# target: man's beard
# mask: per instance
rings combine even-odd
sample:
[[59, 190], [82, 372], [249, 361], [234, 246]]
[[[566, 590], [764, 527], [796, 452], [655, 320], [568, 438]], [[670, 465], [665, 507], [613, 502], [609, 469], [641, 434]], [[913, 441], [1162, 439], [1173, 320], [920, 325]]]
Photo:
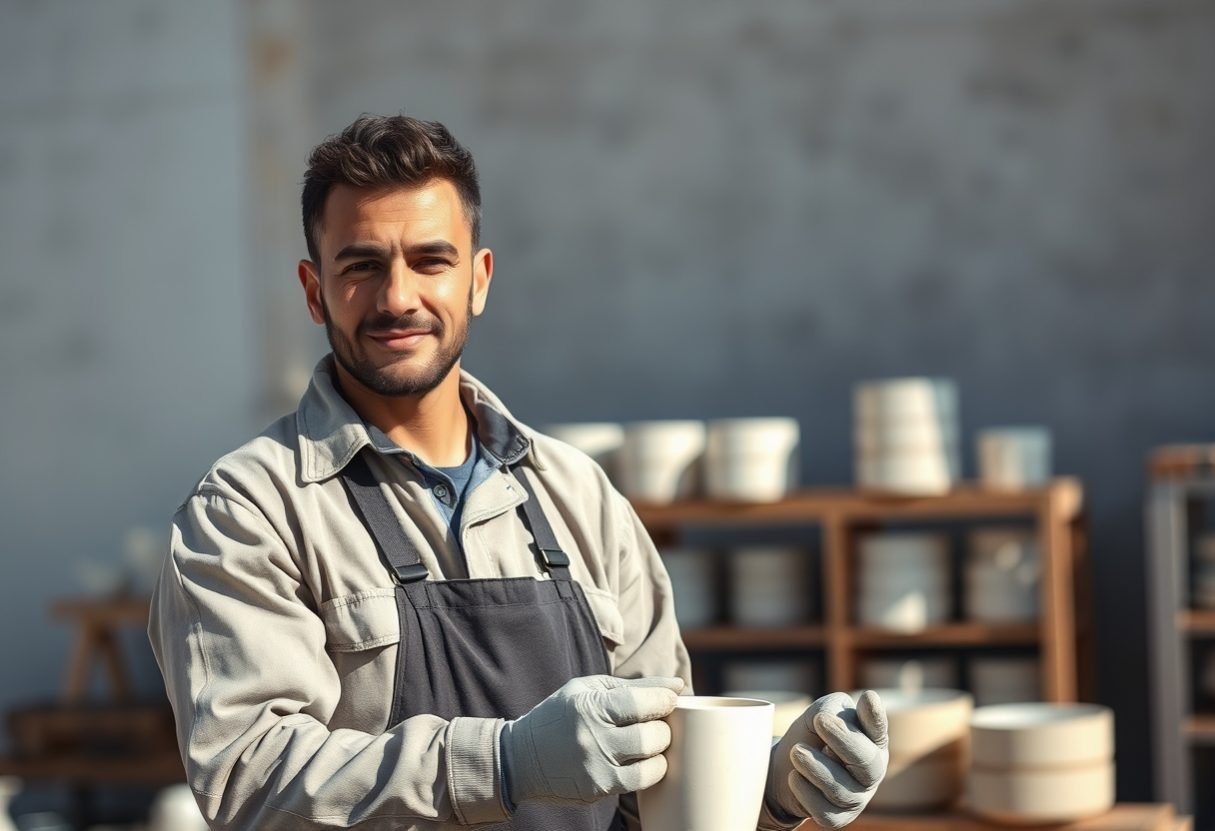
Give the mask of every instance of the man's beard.
[[[445, 379], [462, 356], [468, 338], [468, 322], [472, 316], [472, 298], [471, 291], [464, 325], [454, 332], [450, 342], [444, 344], [443, 337], [445, 330], [442, 323], [437, 319], [417, 314], [396, 318], [386, 315], [378, 315], [360, 322], [353, 341], [334, 327], [327, 307], [322, 298], [322, 306], [327, 336], [337, 363], [362, 385], [379, 395], [393, 397], [419, 396], [430, 392]], [[396, 329], [429, 330], [440, 345], [431, 360], [412, 374], [398, 376], [392, 372], [397, 363], [382, 367], [377, 366], [359, 345], [362, 336], [371, 333]]]

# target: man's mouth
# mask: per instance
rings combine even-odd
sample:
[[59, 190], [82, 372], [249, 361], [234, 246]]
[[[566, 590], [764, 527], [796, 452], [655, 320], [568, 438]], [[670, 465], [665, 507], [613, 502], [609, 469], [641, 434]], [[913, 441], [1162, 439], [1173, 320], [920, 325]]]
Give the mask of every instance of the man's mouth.
[[408, 351], [416, 348], [422, 343], [423, 339], [434, 333], [429, 329], [394, 329], [388, 330], [368, 332], [368, 336], [384, 348], [395, 351]]

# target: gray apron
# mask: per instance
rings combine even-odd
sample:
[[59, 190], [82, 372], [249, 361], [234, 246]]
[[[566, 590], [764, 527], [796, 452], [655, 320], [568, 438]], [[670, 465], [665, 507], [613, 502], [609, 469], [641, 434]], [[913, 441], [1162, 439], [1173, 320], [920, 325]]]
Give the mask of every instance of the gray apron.
[[[611, 673], [607, 653], [582, 588], [570, 576], [567, 559], [526, 478], [517, 468], [511, 470], [529, 497], [519, 509], [535, 543], [536, 555], [553, 579], [519, 578], [432, 580], [391, 509], [364, 457], [357, 454], [341, 475], [382, 556], [394, 574], [401, 631], [389, 728], [414, 715], [430, 714], [449, 720], [455, 717], [518, 718], [572, 678]], [[625, 826], [617, 810], [618, 798], [610, 797], [587, 806], [529, 800], [520, 804], [510, 821], [486, 828], [534, 831], [615, 831]]]

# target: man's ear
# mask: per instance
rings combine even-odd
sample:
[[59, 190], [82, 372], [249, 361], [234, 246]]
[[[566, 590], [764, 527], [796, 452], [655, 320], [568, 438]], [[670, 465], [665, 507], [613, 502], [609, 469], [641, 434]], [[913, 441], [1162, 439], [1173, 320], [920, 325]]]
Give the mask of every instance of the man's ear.
[[310, 315], [314, 322], [323, 325], [325, 320], [323, 302], [321, 296], [321, 286], [319, 270], [310, 260], [299, 260], [297, 274], [304, 291]]
[[493, 255], [490, 248], [482, 248], [475, 253], [473, 263], [472, 308], [473, 316], [479, 316], [484, 311], [493, 271]]

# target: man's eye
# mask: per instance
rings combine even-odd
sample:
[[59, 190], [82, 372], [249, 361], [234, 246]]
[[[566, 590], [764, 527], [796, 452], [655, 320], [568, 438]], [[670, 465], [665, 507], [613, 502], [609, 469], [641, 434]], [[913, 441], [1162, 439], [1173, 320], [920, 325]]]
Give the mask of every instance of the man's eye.
[[345, 273], [368, 272], [378, 268], [378, 264], [370, 261], [355, 262], [346, 268]]
[[433, 273], [438, 271], [447, 269], [451, 267], [450, 261], [438, 258], [427, 258], [418, 262], [416, 268], [419, 270]]

